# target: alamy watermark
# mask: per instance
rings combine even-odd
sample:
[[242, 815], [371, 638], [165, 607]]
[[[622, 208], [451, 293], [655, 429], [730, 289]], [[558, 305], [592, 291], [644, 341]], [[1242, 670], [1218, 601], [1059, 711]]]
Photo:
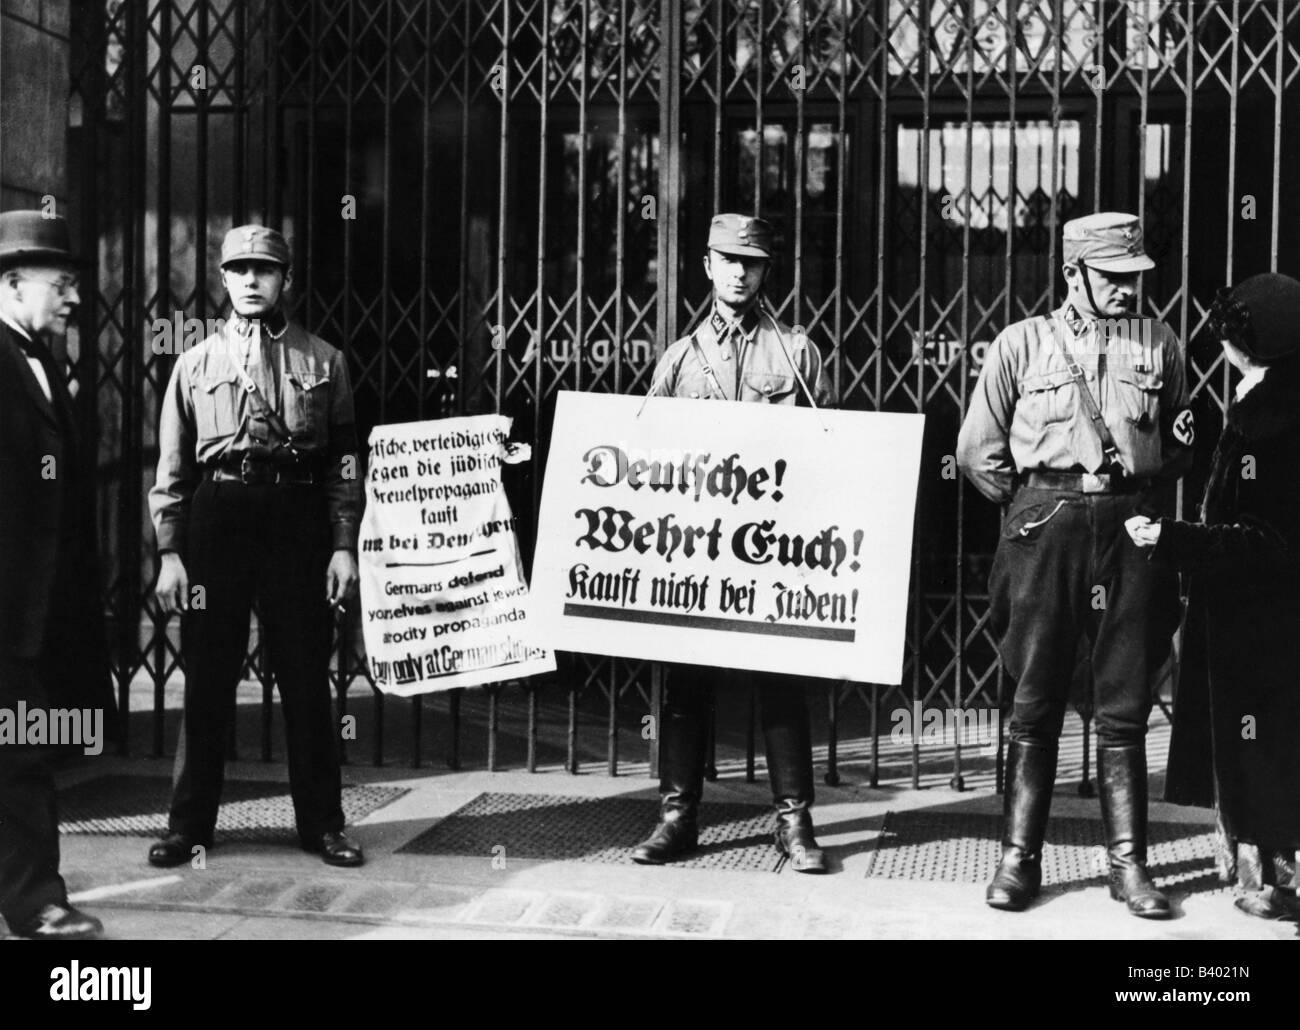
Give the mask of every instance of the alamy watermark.
[[209, 337], [216, 336], [223, 340], [228, 339], [224, 331], [227, 320], [222, 318], [210, 318], [205, 321], [197, 318], [187, 318], [182, 311], [173, 311], [172, 318], [159, 317], [153, 320], [150, 326], [150, 351], [154, 356], [169, 355], [178, 356], [201, 343]]
[[[1138, 366], [1154, 355], [1159, 320], [1144, 316], [1095, 319], [1096, 332], [1089, 332], [1071, 341], [1070, 350], [1076, 357], [1106, 354], [1108, 358], [1129, 358]], [[979, 375], [991, 344], [991, 340], [974, 340], [967, 345], [963, 340], [952, 337], [941, 329], [932, 329], [922, 333], [916, 330], [912, 334], [912, 354], [941, 369], [960, 362], [964, 351], [967, 357], [969, 375]]]
[[49, 995], [52, 1001], [96, 1001], [129, 1002], [134, 1010], [141, 1011], [150, 1009], [152, 968], [131, 966], [109, 967], [83, 965], [75, 958], [66, 966], [56, 966], [51, 970]]
[[51, 745], [81, 747], [86, 756], [96, 756], [102, 753], [104, 737], [104, 710], [100, 708], [65, 708], [49, 709], [37, 706], [29, 707], [24, 700], [19, 700], [14, 708], [0, 707], [0, 745]]
[[992, 708], [947, 708], [925, 707], [918, 700], [909, 708], [897, 708], [891, 714], [892, 728], [890, 732], [891, 742], [898, 744], [910, 744], [913, 740], [924, 746], [954, 746], [959, 742], [964, 747], [988, 747], [995, 750], [999, 739], [1000, 711]]

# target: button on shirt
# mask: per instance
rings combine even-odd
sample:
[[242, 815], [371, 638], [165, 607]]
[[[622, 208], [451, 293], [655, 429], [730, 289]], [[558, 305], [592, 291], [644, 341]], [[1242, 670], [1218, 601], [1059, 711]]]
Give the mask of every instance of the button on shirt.
[[265, 329], [239, 332], [249, 324], [234, 318], [220, 330], [180, 356], [174, 367], [162, 403], [159, 433], [159, 466], [149, 498], [159, 549], [183, 552], [189, 502], [205, 467], [255, 448], [272, 448], [282, 442], [263, 417], [257, 417], [235, 362], [242, 364], [268, 404], [274, 405], [291, 433], [293, 446], [305, 460], [322, 460], [334, 548], [355, 548], [361, 497], [353, 400], [346, 363], [343, 353], [289, 321], [277, 340]]
[[1030, 318], [1006, 327], [989, 348], [958, 439], [957, 464], [985, 497], [1001, 504], [1012, 497], [1015, 474], [1037, 469], [1070, 472], [1105, 472], [1106, 460], [1098, 434], [1083, 406], [1060, 341], [1064, 340], [1084, 371], [1086, 381], [1116, 442], [1125, 471], [1135, 477], [1178, 477], [1191, 461], [1191, 448], [1179, 442], [1172, 433], [1173, 418], [1188, 404], [1183, 352], [1171, 328], [1156, 319], [1107, 320], [1104, 333], [1098, 322], [1082, 318], [1070, 305], [1064, 305], [1049, 315]]
[[702, 399], [717, 399], [788, 404], [808, 404], [794, 372], [796, 367], [820, 407], [831, 403], [831, 391], [819, 350], [806, 336], [794, 334], [790, 328], [752, 307], [735, 324], [726, 320], [716, 308], [692, 335], [675, 341], [664, 353], [655, 368], [649, 395]]

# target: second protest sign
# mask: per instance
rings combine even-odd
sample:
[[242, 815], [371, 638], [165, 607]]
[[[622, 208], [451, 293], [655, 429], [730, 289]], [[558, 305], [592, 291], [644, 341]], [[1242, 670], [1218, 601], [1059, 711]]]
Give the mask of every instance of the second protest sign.
[[523, 580], [513, 518], [499, 472], [511, 421], [502, 415], [489, 415], [377, 426], [371, 433], [366, 508], [361, 528], [360, 564], [363, 629], [371, 678], [383, 692], [405, 695], [520, 678], [555, 669], [553, 656], [535, 641], [526, 618], [527, 585]]

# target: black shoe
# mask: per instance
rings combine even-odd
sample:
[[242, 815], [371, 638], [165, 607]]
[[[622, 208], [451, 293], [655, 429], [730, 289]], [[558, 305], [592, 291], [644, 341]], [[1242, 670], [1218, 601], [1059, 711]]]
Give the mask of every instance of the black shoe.
[[1261, 891], [1252, 891], [1233, 898], [1235, 907], [1248, 915], [1268, 920], [1295, 919], [1294, 912], [1278, 899], [1273, 888], [1267, 886]]
[[342, 867], [358, 867], [364, 864], [364, 855], [360, 846], [353, 843], [341, 832], [329, 832], [322, 835], [319, 840], [310, 845], [304, 845], [304, 850], [320, 854], [327, 865]]
[[184, 864], [190, 861], [195, 847], [207, 847], [211, 842], [203, 842], [182, 833], [171, 831], [151, 846], [148, 853], [148, 862], [152, 865], [160, 867], [171, 867]]
[[661, 803], [661, 817], [649, 838], [634, 849], [631, 857], [637, 864], [662, 865], [692, 853], [698, 846], [697, 805], [692, 801], [686, 802], [676, 795], [668, 795]]
[[1168, 898], [1156, 888], [1145, 867], [1145, 862], [1138, 858], [1129, 841], [1108, 849], [1110, 872], [1108, 888], [1111, 896], [1114, 900], [1125, 902], [1129, 911], [1140, 918], [1163, 919], [1172, 914]]
[[807, 807], [799, 802], [780, 802], [777, 806], [777, 824], [775, 834], [775, 844], [778, 851], [790, 861], [791, 868], [798, 873], [821, 874], [828, 872], [823, 851], [815, 839], [812, 819]]
[[1057, 757], [1055, 748], [1013, 740], [1008, 745], [1004, 791], [1004, 824], [1001, 859], [993, 879], [986, 890], [986, 902], [990, 907], [1007, 911], [1022, 911], [1039, 895], [1041, 884], [1041, 853], [1054, 783]]
[[1147, 789], [1145, 745], [1128, 745], [1119, 747], [1097, 747], [1099, 792], [1108, 852], [1109, 876], [1108, 888], [1112, 899], [1125, 902], [1130, 913], [1140, 918], [1163, 919], [1172, 914], [1168, 898], [1156, 888], [1146, 869]]
[[[701, 708], [697, 703], [706, 684], [691, 682], [702, 670], [673, 667], [662, 709], [660, 745], [659, 819], [650, 836], [633, 850], [631, 857], [638, 864], [663, 865], [694, 852], [698, 846], [698, 808], [702, 794], [707, 745], [707, 706]], [[679, 677], [687, 682], [677, 682]]]
[[12, 933], [18, 937], [39, 940], [85, 940], [98, 938], [104, 933], [101, 921], [65, 904], [47, 904], [33, 917], [11, 928]]
[[993, 908], [1008, 911], [1022, 911], [1039, 895], [1041, 884], [1041, 855], [1013, 845], [1004, 844], [1001, 860], [993, 878], [986, 890], [986, 903]]
[[[797, 698], [797, 703], [775, 704], [769, 695], [762, 701], [764, 742], [770, 782], [777, 818], [775, 834], [775, 845], [779, 853], [788, 859], [793, 870], [803, 873], [821, 874], [827, 871], [824, 853], [815, 838], [810, 811], [815, 799], [810, 727], [806, 703], [802, 697]], [[794, 680], [780, 688], [784, 692], [800, 689]]]

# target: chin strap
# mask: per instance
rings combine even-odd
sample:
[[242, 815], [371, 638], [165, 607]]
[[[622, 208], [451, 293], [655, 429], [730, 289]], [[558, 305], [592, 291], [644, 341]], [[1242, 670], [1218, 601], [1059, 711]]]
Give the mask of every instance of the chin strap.
[[1076, 266], [1082, 279], [1085, 291], [1088, 301], [1093, 313], [1094, 318], [1099, 317], [1099, 307], [1094, 297], [1086, 264], [1081, 260], [1077, 260]]

